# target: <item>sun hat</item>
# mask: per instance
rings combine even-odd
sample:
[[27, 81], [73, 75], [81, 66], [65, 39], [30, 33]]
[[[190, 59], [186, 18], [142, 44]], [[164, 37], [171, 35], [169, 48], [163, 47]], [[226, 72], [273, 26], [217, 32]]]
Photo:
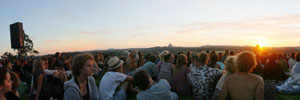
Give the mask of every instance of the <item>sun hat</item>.
[[123, 60], [121, 60], [117, 57], [115, 56], [111, 58], [110, 58], [107, 63], [108, 67], [108, 70], [113, 70], [118, 68], [123, 64]]

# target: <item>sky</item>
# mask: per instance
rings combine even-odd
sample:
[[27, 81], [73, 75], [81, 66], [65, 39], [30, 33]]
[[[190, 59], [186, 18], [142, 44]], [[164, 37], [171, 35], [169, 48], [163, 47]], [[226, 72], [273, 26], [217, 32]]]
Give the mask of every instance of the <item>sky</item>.
[[114, 49], [133, 48], [145, 48], [159, 46], [166, 46], [171, 43], [175, 46], [190, 47], [197, 47], [205, 45], [220, 45], [253, 46], [259, 44], [271, 47], [281, 47], [300, 46], [300, 39], [296, 38], [300, 36], [300, 0], [0, 0], [0, 55], [7, 51], [15, 54], [16, 52], [11, 49], [9, 25], [16, 22], [22, 22], [24, 31], [34, 41], [34, 48], [40, 52], [40, 55], [49, 54], [53, 54], [58, 51], [63, 52], [78, 51]]

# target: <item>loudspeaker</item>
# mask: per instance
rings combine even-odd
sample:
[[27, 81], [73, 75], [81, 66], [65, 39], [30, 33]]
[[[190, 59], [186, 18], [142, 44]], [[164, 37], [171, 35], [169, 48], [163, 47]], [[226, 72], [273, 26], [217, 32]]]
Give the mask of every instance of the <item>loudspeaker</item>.
[[15, 49], [22, 48], [24, 45], [24, 35], [23, 37], [24, 33], [23, 26], [21, 22], [17, 22], [12, 24], [11, 23], [10, 28], [11, 44], [11, 48]]

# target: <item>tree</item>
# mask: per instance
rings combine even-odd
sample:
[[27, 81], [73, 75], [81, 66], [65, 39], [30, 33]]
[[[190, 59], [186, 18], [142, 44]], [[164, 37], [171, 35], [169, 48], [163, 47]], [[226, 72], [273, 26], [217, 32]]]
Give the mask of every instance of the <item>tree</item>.
[[7, 52], [3, 53], [4, 54], [0, 57], [3, 59], [6, 58], [11, 60], [16, 59], [16, 55], [15, 57], [12, 53], [8, 52]]
[[23, 47], [18, 49], [13, 49], [16, 50], [17, 50], [17, 55], [18, 53], [19, 57], [27, 57], [28, 55], [28, 53], [33, 54], [39, 54], [39, 52], [33, 48], [33, 42], [29, 37], [28, 35], [24, 33], [24, 46]]

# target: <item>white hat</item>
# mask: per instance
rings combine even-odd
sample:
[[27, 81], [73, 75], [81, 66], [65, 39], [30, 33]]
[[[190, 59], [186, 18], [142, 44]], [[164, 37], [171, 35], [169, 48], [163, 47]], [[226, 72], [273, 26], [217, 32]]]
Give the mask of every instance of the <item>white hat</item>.
[[115, 56], [111, 58], [110, 58], [107, 63], [108, 67], [108, 70], [112, 70], [116, 69], [122, 65], [123, 63], [124, 62], [117, 57]]

